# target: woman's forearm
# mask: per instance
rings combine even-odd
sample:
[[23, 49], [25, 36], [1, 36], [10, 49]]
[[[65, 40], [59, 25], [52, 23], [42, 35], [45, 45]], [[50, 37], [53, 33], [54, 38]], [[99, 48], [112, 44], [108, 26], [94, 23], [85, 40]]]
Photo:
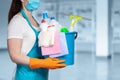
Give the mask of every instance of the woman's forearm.
[[27, 56], [23, 54], [19, 54], [21, 53], [10, 56], [12, 61], [15, 63], [19, 64], [28, 65], [29, 65], [30, 58]]
[[21, 53], [22, 43], [22, 39], [8, 39], [8, 43], [7, 41], [8, 45], [8, 48], [9, 54], [11, 58], [12, 61], [18, 64], [30, 65], [29, 64], [29, 57], [27, 56], [23, 53]]

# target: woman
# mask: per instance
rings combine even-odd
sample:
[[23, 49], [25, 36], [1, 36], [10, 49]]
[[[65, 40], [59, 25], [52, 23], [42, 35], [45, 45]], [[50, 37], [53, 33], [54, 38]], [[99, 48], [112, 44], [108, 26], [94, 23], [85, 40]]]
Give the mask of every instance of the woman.
[[41, 51], [39, 47], [38, 46], [38, 35], [40, 31], [39, 30], [38, 25], [34, 18], [32, 16], [32, 11], [33, 11], [39, 8], [40, 4], [40, 1], [38, 0], [12, 0], [12, 4], [9, 12], [8, 21], [9, 22], [8, 29], [8, 47], [10, 56], [12, 61], [17, 64], [17, 66], [14, 80], [48, 80], [48, 69], [55, 69], [62, 68], [66, 66], [65, 64], [60, 64], [63, 62], [65, 62], [65, 60], [60, 60], [56, 58], [45, 58], [41, 55]]

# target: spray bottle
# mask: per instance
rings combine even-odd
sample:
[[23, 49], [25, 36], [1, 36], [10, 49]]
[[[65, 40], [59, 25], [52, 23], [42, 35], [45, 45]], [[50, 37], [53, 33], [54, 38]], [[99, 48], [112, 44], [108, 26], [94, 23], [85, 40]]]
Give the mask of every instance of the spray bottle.
[[46, 12], [43, 13], [43, 18], [46, 22], [48, 25], [50, 22], [50, 18], [49, 20], [48, 13]]

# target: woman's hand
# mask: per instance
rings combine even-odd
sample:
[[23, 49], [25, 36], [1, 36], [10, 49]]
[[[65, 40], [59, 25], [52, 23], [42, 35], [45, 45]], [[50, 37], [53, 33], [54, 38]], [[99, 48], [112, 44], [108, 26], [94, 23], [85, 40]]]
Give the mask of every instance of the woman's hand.
[[34, 69], [38, 68], [42, 68], [55, 69], [66, 67], [66, 64], [60, 64], [66, 61], [64, 60], [60, 60], [56, 58], [52, 58], [40, 59], [34, 58], [30, 58], [30, 68]]

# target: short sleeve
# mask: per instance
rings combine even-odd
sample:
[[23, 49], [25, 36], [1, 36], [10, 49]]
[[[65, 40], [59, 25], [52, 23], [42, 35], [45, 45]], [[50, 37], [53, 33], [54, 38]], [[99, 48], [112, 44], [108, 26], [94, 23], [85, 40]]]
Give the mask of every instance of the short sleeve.
[[14, 38], [18, 38], [22, 39], [23, 37], [23, 27], [25, 25], [21, 22], [23, 22], [20, 16], [14, 16], [13, 18], [8, 25], [8, 39]]

